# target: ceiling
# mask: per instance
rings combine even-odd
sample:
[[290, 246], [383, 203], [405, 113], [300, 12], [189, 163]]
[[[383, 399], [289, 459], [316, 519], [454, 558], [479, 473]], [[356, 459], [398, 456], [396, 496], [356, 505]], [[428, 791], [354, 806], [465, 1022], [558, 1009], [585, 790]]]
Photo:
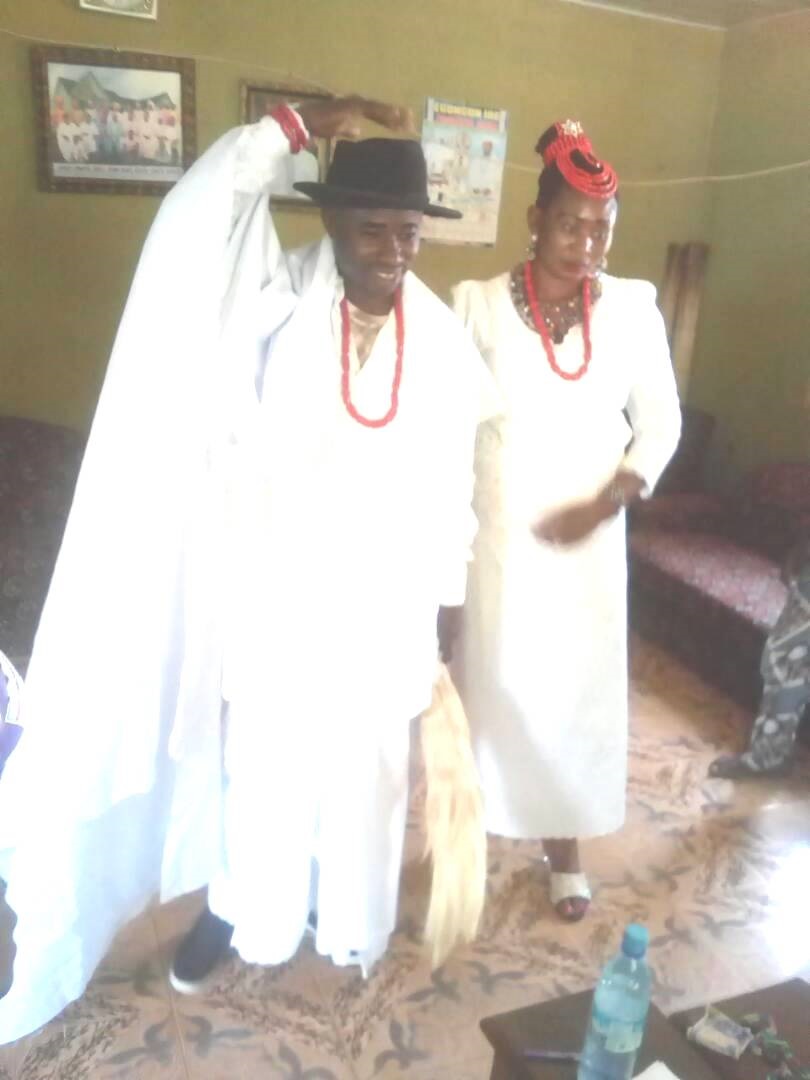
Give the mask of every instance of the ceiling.
[[626, 12], [630, 11], [649, 16], [695, 23], [718, 27], [729, 27], [748, 20], [772, 17], [798, 11], [810, 11], [810, 0], [568, 0], [568, 2], [581, 3]]

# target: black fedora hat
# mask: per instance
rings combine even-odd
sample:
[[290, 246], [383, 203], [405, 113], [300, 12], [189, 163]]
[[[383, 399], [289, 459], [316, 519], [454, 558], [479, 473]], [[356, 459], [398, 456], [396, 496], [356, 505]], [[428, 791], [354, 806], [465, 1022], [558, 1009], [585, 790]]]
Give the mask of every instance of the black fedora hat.
[[338, 141], [324, 182], [297, 182], [293, 186], [321, 206], [415, 210], [432, 217], [459, 218], [463, 215], [458, 211], [429, 202], [427, 190], [427, 168], [421, 144], [409, 139], [374, 138], [356, 142]]

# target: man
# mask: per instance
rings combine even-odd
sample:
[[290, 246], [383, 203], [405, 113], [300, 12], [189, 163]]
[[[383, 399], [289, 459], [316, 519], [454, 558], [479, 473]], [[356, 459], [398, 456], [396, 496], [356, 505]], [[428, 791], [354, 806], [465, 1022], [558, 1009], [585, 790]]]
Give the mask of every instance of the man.
[[98, 139], [99, 131], [98, 124], [95, 117], [95, 110], [87, 109], [81, 115], [81, 119], [79, 125], [79, 129], [82, 139], [84, 158], [85, 161], [93, 161], [97, 160], [98, 150]]
[[759, 713], [752, 728], [748, 747], [743, 753], [721, 756], [710, 764], [709, 775], [713, 777], [734, 778], [780, 776], [789, 772], [792, 766], [797, 732], [804, 713], [810, 705], [810, 535], [791, 552], [784, 572], [788, 593], [785, 605], [767, 640], [762, 659], [763, 693]]
[[[107, 117], [106, 126], [106, 132], [108, 143], [108, 152], [113, 161], [117, 161], [121, 158], [124, 135], [124, 119], [119, 102], [114, 101]], [[130, 122], [133, 116], [132, 110], [130, 110]]]
[[493, 156], [494, 144], [491, 139], [482, 142], [481, 155], [473, 159], [470, 169], [470, 184], [473, 194], [488, 196], [497, 194], [500, 184], [501, 166], [497, 159]]
[[75, 140], [76, 126], [72, 118], [72, 113], [64, 113], [56, 129], [57, 144], [61, 155], [65, 162], [72, 162], [76, 160]]
[[[281, 162], [313, 138], [354, 137], [363, 117], [404, 132], [410, 117], [400, 110], [356, 98], [288, 108], [219, 140], [166, 198], [148, 238], [120, 327], [28, 674], [21, 721], [25, 732], [0, 784], [0, 866], [17, 919], [15, 982], [0, 1006], [0, 1043], [32, 1031], [80, 994], [118, 929], [159, 891], [164, 900], [209, 884], [209, 907], [177, 951], [171, 978], [179, 990], [196, 990], [232, 944], [247, 961], [275, 964], [294, 955], [312, 912], [317, 916], [317, 949], [338, 963], [374, 964], [394, 927], [406, 807], [410, 721], [430, 703], [438, 637], [447, 659], [463, 597], [472, 532], [473, 448], [478, 421], [491, 410], [492, 384], [466, 333], [449, 310], [410, 273], [423, 214], [449, 213], [428, 205], [424, 159], [417, 143], [402, 138], [338, 144], [327, 182], [303, 187], [321, 206], [328, 237], [300, 252], [282, 253], [268, 209], [268, 191]], [[79, 693], [72, 684], [80, 661], [92, 657], [93, 676]]]
[[181, 148], [180, 144], [181, 132], [180, 121], [178, 111], [173, 107], [166, 108], [166, 125], [168, 140], [168, 144], [169, 160], [172, 165], [179, 165], [181, 157]]
[[156, 159], [158, 150], [157, 129], [157, 116], [153, 102], [149, 100], [146, 104], [138, 129], [139, 147], [140, 156], [146, 162], [151, 163]]
[[78, 163], [87, 163], [89, 159], [89, 126], [86, 121], [86, 113], [81, 108], [77, 108], [74, 113], [73, 121], [74, 127], [74, 160]]
[[60, 95], [56, 95], [53, 100], [53, 105], [51, 113], [51, 126], [55, 133], [59, 126], [64, 120], [65, 114], [64, 98]]
[[113, 151], [116, 157], [121, 156], [129, 163], [135, 162], [138, 157], [138, 141], [135, 117], [135, 111], [130, 107], [125, 116], [114, 112], [110, 118], [115, 121], [115, 127], [111, 129], [111, 138], [115, 138], [116, 149]]

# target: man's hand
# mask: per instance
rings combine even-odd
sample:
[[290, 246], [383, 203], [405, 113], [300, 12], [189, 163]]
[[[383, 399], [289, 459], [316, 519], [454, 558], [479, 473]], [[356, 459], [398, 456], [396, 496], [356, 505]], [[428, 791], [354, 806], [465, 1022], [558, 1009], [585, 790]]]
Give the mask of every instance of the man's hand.
[[452, 660], [454, 645], [461, 628], [463, 609], [461, 605], [451, 607], [440, 607], [438, 615], [437, 628], [440, 658], [446, 664]]
[[360, 137], [360, 122], [365, 119], [373, 122], [397, 134], [412, 135], [416, 133], [413, 115], [409, 108], [391, 105], [356, 96], [312, 101], [301, 104], [297, 111], [311, 135], [318, 137], [355, 140]]

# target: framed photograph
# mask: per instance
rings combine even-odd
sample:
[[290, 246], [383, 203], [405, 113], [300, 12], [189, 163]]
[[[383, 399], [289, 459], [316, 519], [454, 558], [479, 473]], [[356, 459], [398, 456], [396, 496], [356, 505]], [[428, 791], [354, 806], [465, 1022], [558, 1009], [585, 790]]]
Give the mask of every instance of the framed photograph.
[[32, 73], [37, 122], [39, 181], [43, 191], [163, 194], [180, 178], [194, 160], [196, 152], [195, 69], [193, 60], [124, 52], [56, 46], [32, 47]]
[[[291, 155], [285, 159], [283, 172], [271, 187], [271, 197], [275, 203], [298, 208], [316, 208], [311, 200], [293, 189], [293, 183], [303, 181], [323, 182], [331, 158], [332, 146], [329, 139], [316, 138], [296, 155]], [[241, 122], [247, 124], [256, 122], [269, 113], [278, 103], [287, 102], [293, 104], [316, 100], [328, 100], [331, 95], [297, 87], [293, 84], [285, 85], [242, 82], [241, 87]]]
[[158, 0], [79, 0], [79, 7], [84, 10], [135, 17], [154, 20], [157, 18], [157, 6]]

